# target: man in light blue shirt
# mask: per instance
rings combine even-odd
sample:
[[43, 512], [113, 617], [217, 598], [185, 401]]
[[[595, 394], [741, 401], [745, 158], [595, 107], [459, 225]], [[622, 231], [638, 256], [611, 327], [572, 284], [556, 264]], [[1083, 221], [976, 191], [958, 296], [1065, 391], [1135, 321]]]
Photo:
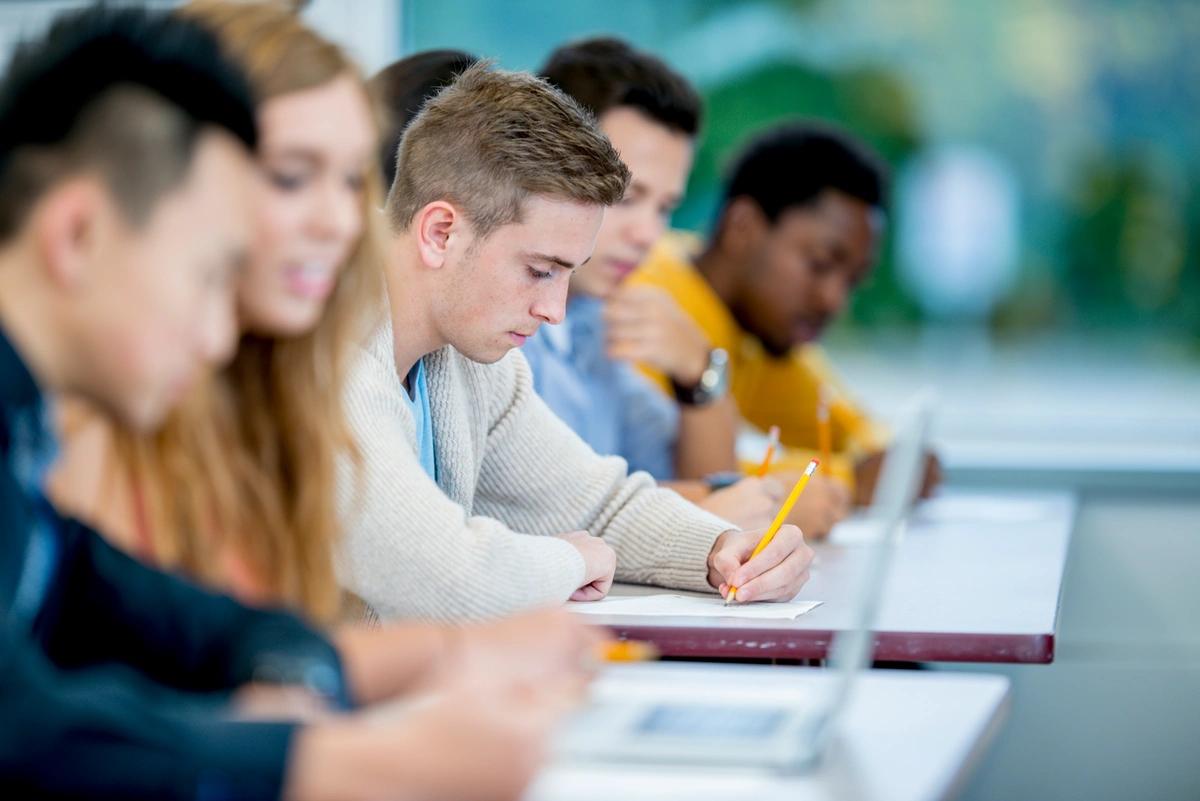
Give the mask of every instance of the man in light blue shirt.
[[602, 301], [583, 295], [575, 295], [569, 300], [566, 321], [558, 326], [543, 326], [523, 349], [533, 372], [535, 388], [551, 408], [598, 453], [622, 455], [632, 471], [643, 470], [663, 481], [675, 478], [674, 452], [679, 423], [679, 411], [675, 403], [658, 391], [630, 364], [608, 358], [604, 347]]
[[[594, 113], [633, 176], [624, 201], [606, 211], [591, 260], [573, 274], [565, 323], [559, 326], [543, 326], [524, 346], [538, 393], [596, 452], [624, 457], [632, 470], [645, 470], [700, 505], [743, 526], [767, 525], [783, 490], [773, 479], [735, 481], [737, 411], [725, 390], [723, 352], [712, 349], [706, 337], [667, 294], [653, 288], [621, 286], [665, 231], [672, 212], [682, 198], [691, 164], [700, 115], [701, 99], [686, 81], [658, 59], [611, 38], [596, 38], [568, 44], [553, 53], [542, 71], [550, 81]], [[652, 365], [671, 378], [675, 399], [664, 395], [632, 366], [639, 362]]]

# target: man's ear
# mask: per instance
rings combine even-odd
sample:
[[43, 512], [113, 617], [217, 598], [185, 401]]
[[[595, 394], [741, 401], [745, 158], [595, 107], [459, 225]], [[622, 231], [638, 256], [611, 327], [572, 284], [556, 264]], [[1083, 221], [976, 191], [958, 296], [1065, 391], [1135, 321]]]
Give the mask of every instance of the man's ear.
[[720, 224], [721, 247], [736, 256], [744, 256], [758, 244], [768, 227], [768, 220], [756, 202], [747, 197], [738, 197], [729, 202]]
[[51, 189], [38, 203], [33, 212], [31, 222], [34, 227], [35, 243], [47, 271], [49, 280], [62, 290], [73, 291], [86, 285], [91, 278], [91, 267], [95, 262], [104, 224], [115, 219], [116, 210], [110, 194], [98, 179], [87, 177], [80, 177], [65, 182]]
[[439, 269], [447, 264], [449, 251], [465, 233], [465, 219], [460, 211], [451, 203], [439, 200], [431, 202], [419, 210], [413, 219], [413, 230], [419, 254], [424, 265], [432, 269]]

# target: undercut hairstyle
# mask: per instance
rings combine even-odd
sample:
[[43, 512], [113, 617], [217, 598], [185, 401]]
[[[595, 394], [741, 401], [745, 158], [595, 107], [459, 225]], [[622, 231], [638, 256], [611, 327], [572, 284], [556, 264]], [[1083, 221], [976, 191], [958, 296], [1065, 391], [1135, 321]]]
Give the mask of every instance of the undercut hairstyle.
[[30, 210], [51, 186], [73, 174], [91, 170], [101, 176], [127, 220], [135, 226], [145, 222], [159, 199], [186, 178], [201, 132], [210, 129], [223, 130], [253, 150], [257, 137], [252, 92], [240, 68], [226, 58], [213, 34], [200, 25], [165, 11], [101, 5], [59, 16], [43, 37], [19, 45], [0, 84], [0, 241], [7, 241], [21, 228]]
[[846, 132], [824, 124], [809, 122], [793, 122], [771, 128], [755, 137], [742, 151], [729, 174], [722, 210], [738, 197], [746, 197], [753, 200], [772, 224], [788, 209], [812, 204], [826, 190], [836, 190], [857, 199], [880, 213], [886, 212], [887, 170], [880, 158], [864, 144]]
[[395, 178], [397, 152], [401, 138], [408, 125], [419, 112], [426, 101], [452, 83], [463, 72], [478, 61], [478, 57], [462, 51], [442, 49], [420, 52], [397, 61], [379, 71], [370, 81], [371, 92], [381, 112], [382, 132], [380, 147], [380, 167], [384, 188], [390, 188]]
[[591, 114], [547, 82], [528, 73], [499, 70], [482, 61], [466, 70], [456, 81], [428, 102], [406, 130], [399, 147], [396, 178], [387, 200], [387, 215], [394, 233], [406, 230], [419, 210], [431, 202], [445, 200], [459, 207], [481, 239], [502, 225], [519, 222], [526, 198], [539, 196], [609, 207], [622, 199], [631, 176]]
[[598, 117], [616, 107], [631, 107], [671, 130], [694, 138], [700, 129], [702, 102], [700, 96], [688, 81], [655, 56], [634, 48], [622, 40], [610, 37], [593, 37], [566, 44], [553, 52], [540, 71], [543, 76]]

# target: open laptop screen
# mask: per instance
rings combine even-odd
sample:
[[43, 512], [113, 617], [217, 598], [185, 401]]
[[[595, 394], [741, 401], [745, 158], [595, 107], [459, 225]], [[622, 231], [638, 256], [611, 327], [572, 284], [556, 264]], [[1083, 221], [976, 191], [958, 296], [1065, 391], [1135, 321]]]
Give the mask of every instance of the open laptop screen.
[[750, 709], [717, 705], [673, 704], [653, 706], [635, 727], [636, 733], [657, 736], [710, 738], [715, 737], [738, 739], [769, 737], [781, 727], [788, 715], [782, 709]]

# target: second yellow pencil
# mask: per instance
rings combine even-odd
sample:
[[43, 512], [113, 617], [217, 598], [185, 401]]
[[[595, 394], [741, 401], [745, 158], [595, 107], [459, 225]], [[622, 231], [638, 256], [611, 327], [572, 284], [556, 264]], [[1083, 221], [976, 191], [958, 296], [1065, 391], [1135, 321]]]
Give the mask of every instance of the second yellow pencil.
[[774, 456], [779, 444], [780, 434], [780, 430], [778, 426], [771, 426], [769, 431], [767, 448], [763, 459], [756, 471], [755, 475], [760, 478], [765, 477], [768, 473]]
[[818, 443], [820, 458], [827, 463], [827, 470], [832, 448], [832, 437], [830, 413], [830, 399], [827, 387], [823, 384], [819, 389], [819, 395], [817, 407]]

